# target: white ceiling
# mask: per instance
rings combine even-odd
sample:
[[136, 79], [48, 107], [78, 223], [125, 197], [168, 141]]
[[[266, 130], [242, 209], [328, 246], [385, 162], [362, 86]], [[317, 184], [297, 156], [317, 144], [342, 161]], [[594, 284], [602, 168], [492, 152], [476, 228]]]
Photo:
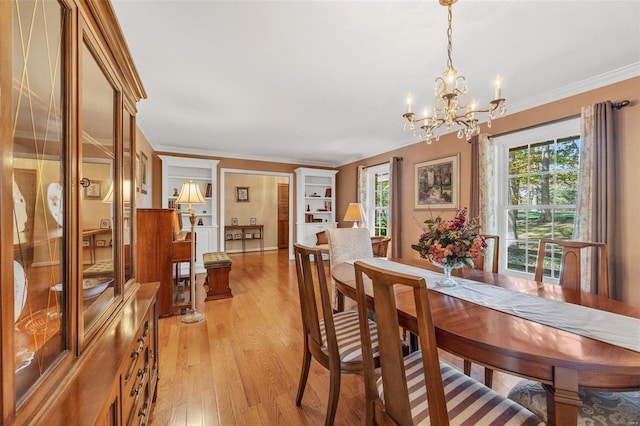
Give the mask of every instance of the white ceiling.
[[[114, 0], [114, 7], [148, 95], [139, 105], [138, 124], [155, 150], [336, 166], [417, 142], [408, 132], [403, 132], [402, 116], [408, 91], [414, 95], [415, 110], [433, 102], [433, 81], [446, 67], [446, 38], [447, 10], [436, 1], [202, 1]], [[499, 71], [510, 113], [640, 74], [640, 1], [492, 0], [461, 0], [453, 6], [453, 65], [468, 81], [470, 95], [485, 105], [493, 96], [493, 81]]]

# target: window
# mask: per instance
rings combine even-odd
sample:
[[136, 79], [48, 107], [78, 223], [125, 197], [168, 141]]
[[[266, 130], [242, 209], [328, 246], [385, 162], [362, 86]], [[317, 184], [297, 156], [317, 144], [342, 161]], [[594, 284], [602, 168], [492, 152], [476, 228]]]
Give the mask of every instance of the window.
[[387, 226], [388, 222], [389, 206], [389, 164], [387, 163], [381, 165], [367, 168], [367, 207], [366, 205], [368, 227], [372, 236], [387, 236], [388, 232]]
[[[561, 122], [496, 138], [496, 169], [498, 198], [497, 219], [498, 232], [504, 244], [501, 244], [501, 259], [507, 259], [500, 266], [500, 271], [515, 275], [531, 276], [535, 271], [538, 243], [541, 238], [572, 239], [578, 187], [579, 156], [581, 144], [579, 133], [579, 118]], [[552, 279], [558, 277], [558, 268], [551, 268]]]

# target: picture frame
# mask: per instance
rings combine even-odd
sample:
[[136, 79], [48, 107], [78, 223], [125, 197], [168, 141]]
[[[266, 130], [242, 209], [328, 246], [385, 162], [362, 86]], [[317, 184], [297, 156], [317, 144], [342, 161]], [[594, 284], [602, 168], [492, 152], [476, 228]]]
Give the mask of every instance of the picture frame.
[[233, 234], [229, 233], [227, 233], [225, 238], [227, 239], [225, 240], [233, 240]]
[[253, 218], [250, 218], [250, 224], [251, 226], [255, 226], [257, 223], [257, 219], [255, 217], [251, 217]]
[[232, 218], [231, 219], [231, 226], [238, 226], [238, 219], [234, 217]]
[[98, 180], [90, 182], [88, 186], [84, 188], [84, 199], [102, 199], [102, 182]]
[[110, 219], [101, 219], [100, 222], [100, 226], [99, 224], [100, 229], [110, 229], [111, 227], [111, 223]]
[[235, 234], [234, 235], [234, 240], [240, 240], [242, 239], [242, 235], [241, 233], [237, 233]]
[[414, 209], [457, 209], [459, 202], [459, 153], [451, 156], [415, 164], [415, 189], [414, 193], [415, 197]]
[[148, 183], [148, 159], [145, 153], [141, 151], [140, 156], [140, 191], [143, 195], [148, 193], [147, 189]]
[[244, 237], [246, 239], [253, 239], [253, 235], [250, 233], [246, 233]]
[[97, 240], [96, 241], [96, 247], [105, 247], [106, 245], [106, 241], [101, 239]]
[[236, 201], [239, 202], [248, 202], [249, 200], [249, 187], [236, 187]]

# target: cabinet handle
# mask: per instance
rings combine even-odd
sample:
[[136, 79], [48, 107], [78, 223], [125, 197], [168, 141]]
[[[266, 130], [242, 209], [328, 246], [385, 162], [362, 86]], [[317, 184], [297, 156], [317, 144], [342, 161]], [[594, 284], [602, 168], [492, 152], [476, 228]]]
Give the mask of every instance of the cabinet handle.
[[146, 381], [146, 377], [148, 369], [148, 365], [145, 365], [144, 369], [139, 369], [137, 375], [140, 379], [140, 380], [138, 384], [133, 386], [130, 393], [130, 396], [138, 395], [142, 389]]
[[125, 384], [130, 379], [135, 367], [137, 359], [139, 358], [139, 353], [136, 349], [136, 351], [132, 352], [131, 356], [132, 360], [129, 368], [125, 376]]
[[140, 417], [142, 417], [139, 424], [141, 426], [145, 426], [147, 423], [147, 412], [149, 408], [148, 403], [149, 402], [145, 402], [142, 408], [139, 410], [138, 415]]

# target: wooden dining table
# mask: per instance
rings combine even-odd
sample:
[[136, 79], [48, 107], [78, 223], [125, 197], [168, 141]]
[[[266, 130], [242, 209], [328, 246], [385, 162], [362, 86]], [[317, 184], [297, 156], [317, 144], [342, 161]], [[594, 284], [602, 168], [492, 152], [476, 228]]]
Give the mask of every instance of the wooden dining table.
[[[577, 425], [578, 407], [582, 405], [577, 391], [582, 388], [623, 391], [640, 389], [640, 352], [624, 348], [538, 323], [429, 289], [429, 300], [435, 326], [437, 343], [441, 349], [490, 368], [541, 382], [547, 391], [549, 425]], [[640, 309], [598, 295], [506, 275], [464, 268], [459, 273], [464, 278], [546, 298], [593, 308], [640, 319]], [[411, 288], [397, 288], [396, 303], [400, 325], [414, 333], [418, 332], [415, 305]], [[356, 299], [354, 266], [349, 263], [341, 263], [332, 268], [331, 273], [341, 299], [345, 296]], [[412, 266], [427, 268], [427, 261], [422, 259], [391, 259], [396, 262]], [[372, 308], [374, 303], [369, 287], [367, 304]]]

